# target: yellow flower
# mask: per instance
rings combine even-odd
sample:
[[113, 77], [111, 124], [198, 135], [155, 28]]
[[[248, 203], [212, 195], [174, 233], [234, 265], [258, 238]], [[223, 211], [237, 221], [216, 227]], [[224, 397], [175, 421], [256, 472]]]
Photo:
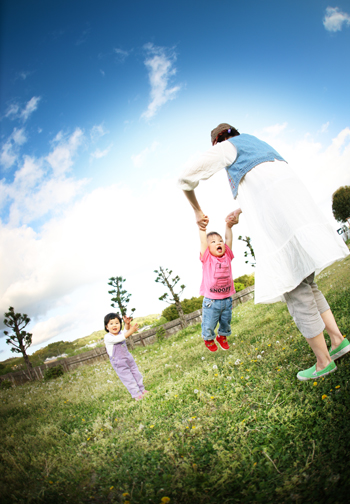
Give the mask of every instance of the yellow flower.
[[193, 416], [190, 418], [195, 419], [196, 419], [196, 416]]
[[272, 346], [270, 345], [272, 344], [268, 344], [268, 347]]
[[111, 490], [115, 487], [113, 486], [111, 486], [110, 489]]
[[164, 497], [166, 496], [162, 497], [161, 502], [163, 504], [168, 504], [170, 502], [170, 498], [168, 497]]
[[313, 386], [317, 386], [317, 382], [313, 382]]
[[126, 500], [125, 499], [124, 504], [130, 504], [130, 501]]
[[87, 438], [87, 441], [91, 440], [90, 439], [90, 438], [91, 437]]
[[277, 369], [277, 372], [281, 371], [279, 370], [281, 369]]
[[325, 394], [323, 395], [322, 396], [322, 400], [326, 399], [327, 397], [327, 395]]
[[53, 484], [53, 481], [49, 481], [50, 484]]
[[195, 426], [193, 424], [192, 429], [195, 429]]
[[253, 465], [254, 466], [258, 465], [257, 464], [256, 461]]
[[338, 385], [335, 387], [336, 389], [340, 388], [340, 385]]
[[186, 429], [189, 429], [189, 426], [186, 426]]
[[211, 396], [211, 399], [214, 399], [214, 396]]
[[218, 376], [218, 374], [213, 375], [216, 376]]
[[175, 397], [178, 397], [178, 395], [175, 395]]
[[150, 428], [154, 428], [154, 425], [150, 425]]
[[130, 495], [128, 494], [130, 493], [126, 492], [122, 494], [123, 497], [127, 497]]
[[82, 419], [83, 422], [85, 422], [85, 419]]
[[118, 421], [117, 417], [116, 419], [115, 417], [115, 421]]

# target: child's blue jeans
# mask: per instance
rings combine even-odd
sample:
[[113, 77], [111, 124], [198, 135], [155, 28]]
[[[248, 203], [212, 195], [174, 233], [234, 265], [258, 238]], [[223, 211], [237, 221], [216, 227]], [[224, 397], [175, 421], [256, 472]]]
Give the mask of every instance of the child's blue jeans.
[[221, 336], [229, 336], [231, 333], [231, 326], [230, 326], [232, 314], [232, 297], [221, 299], [215, 299], [215, 300], [204, 297], [202, 307], [202, 338], [207, 341], [215, 339], [215, 329], [219, 321], [219, 325], [218, 334]]

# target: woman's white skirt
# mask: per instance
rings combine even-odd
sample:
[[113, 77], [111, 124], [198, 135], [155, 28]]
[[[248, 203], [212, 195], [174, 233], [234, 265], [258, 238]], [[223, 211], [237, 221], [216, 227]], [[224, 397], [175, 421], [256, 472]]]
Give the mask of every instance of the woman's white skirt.
[[335, 261], [345, 258], [349, 253], [348, 247], [322, 214], [305, 187], [285, 162], [275, 161], [260, 164], [248, 172], [239, 185], [238, 200], [248, 225], [256, 260], [255, 283], [255, 303], [271, 303], [283, 300], [283, 294], [292, 290], [299, 285], [302, 280], [314, 272], [317, 274]]

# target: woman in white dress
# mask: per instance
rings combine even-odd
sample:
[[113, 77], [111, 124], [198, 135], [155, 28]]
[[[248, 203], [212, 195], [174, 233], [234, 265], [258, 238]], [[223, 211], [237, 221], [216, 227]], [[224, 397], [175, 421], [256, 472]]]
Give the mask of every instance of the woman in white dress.
[[[200, 207], [194, 191], [200, 180], [208, 179], [222, 168], [226, 169], [234, 198], [238, 197], [240, 208], [231, 213], [225, 220], [238, 223], [239, 215], [243, 210], [253, 242], [256, 260], [255, 281], [255, 303], [271, 303], [281, 300], [286, 302], [290, 313], [300, 331], [306, 338], [316, 357], [316, 364], [309, 369], [299, 372], [297, 376], [300, 380], [317, 379], [336, 370], [335, 360], [350, 351], [350, 342], [342, 336], [327, 302], [314, 281], [314, 276], [327, 266], [349, 255], [347, 246], [325, 219], [306, 189], [282, 157], [271, 146], [251, 135], [241, 134], [232, 126], [226, 123], [222, 123], [211, 132], [212, 147], [196, 160], [188, 165], [179, 180], [179, 186], [183, 191], [194, 210], [197, 224], [200, 229], [206, 229], [209, 220]], [[325, 328], [331, 338], [331, 349], [329, 353], [323, 334]]]

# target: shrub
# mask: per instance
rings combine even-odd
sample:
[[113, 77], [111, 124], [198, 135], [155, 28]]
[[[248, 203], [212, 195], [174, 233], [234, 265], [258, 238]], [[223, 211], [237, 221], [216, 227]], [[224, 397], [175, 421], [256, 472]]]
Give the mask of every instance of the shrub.
[[56, 378], [63, 375], [64, 374], [63, 367], [60, 365], [49, 368], [45, 371], [44, 375], [44, 379], [45, 381]]
[[[236, 288], [236, 292], [237, 290], [236, 284], [243, 284], [244, 286], [243, 288], [254, 285], [255, 281], [254, 274], [249, 275], [245, 274], [246, 275], [243, 275], [234, 279], [234, 284]], [[240, 289], [238, 290], [242, 290], [244, 289]]]
[[238, 292], [245, 289], [246, 288], [244, 284], [239, 282], [234, 282], [234, 286], [237, 293]]
[[156, 334], [157, 342], [160, 343], [165, 340], [166, 331], [164, 327], [165, 326], [161, 326], [156, 330]]
[[[202, 308], [203, 296], [193, 297], [190, 299], [184, 299], [181, 304], [184, 314], [188, 314]], [[177, 312], [175, 304], [172, 304], [163, 310], [162, 315], [164, 317], [169, 321], [175, 320], [175, 319], [179, 318], [178, 312]]]
[[7, 379], [0, 381], [0, 389], [2, 390], [6, 390], [11, 388], [12, 386], [12, 384], [10, 380], [5, 380]]

